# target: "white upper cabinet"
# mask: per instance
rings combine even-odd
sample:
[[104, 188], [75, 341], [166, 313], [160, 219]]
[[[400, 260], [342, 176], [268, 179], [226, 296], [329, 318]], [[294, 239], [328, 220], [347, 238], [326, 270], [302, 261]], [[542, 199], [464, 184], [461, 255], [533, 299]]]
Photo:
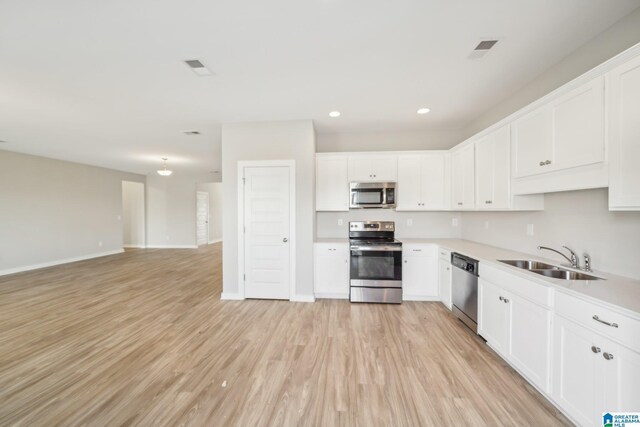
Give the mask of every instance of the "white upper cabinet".
[[610, 173], [609, 206], [611, 210], [640, 210], [640, 56], [614, 69], [607, 75], [608, 93], [608, 128]]
[[456, 148], [452, 149], [451, 159], [452, 163], [452, 209], [457, 210], [463, 210], [474, 209], [475, 205], [475, 148], [474, 144], [469, 144], [461, 148]]
[[585, 84], [576, 88], [523, 116], [512, 123], [513, 152], [513, 178], [519, 178], [603, 162], [605, 158], [604, 115], [604, 78], [600, 76]]
[[391, 155], [380, 154], [372, 155], [364, 154], [362, 155], [350, 155], [348, 159], [348, 176], [350, 182], [397, 182], [397, 155]]
[[316, 159], [316, 211], [349, 211], [349, 191], [348, 166], [347, 157], [333, 156], [322, 156], [318, 155]]
[[475, 164], [476, 170], [476, 197], [478, 209], [508, 209], [510, 206], [510, 130], [508, 125], [507, 125], [477, 141], [475, 149], [476, 151], [476, 160]]
[[443, 210], [449, 208], [449, 179], [448, 154], [435, 152], [422, 155], [402, 155], [398, 157], [398, 185], [397, 210], [411, 210], [415, 211], [424, 210]]

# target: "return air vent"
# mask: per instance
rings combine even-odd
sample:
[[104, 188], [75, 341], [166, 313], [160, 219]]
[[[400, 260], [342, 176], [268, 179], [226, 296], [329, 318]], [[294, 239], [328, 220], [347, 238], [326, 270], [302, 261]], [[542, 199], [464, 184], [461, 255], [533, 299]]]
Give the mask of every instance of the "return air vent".
[[193, 60], [185, 60], [184, 62], [199, 76], [205, 76], [210, 75], [212, 74], [210, 70], [206, 68], [206, 67], [200, 60], [196, 59], [191, 59]]

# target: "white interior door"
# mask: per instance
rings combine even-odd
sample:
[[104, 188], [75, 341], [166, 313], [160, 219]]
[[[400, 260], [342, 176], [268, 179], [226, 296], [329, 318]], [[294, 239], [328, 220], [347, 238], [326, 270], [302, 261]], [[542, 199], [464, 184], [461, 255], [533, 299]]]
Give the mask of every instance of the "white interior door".
[[286, 166], [275, 166], [271, 167], [244, 167], [244, 272], [245, 298], [282, 299], [290, 299], [290, 204], [291, 200], [290, 189], [290, 169]]
[[197, 231], [197, 246], [203, 245], [208, 243], [209, 237], [209, 193], [197, 191], [197, 196], [196, 217]]

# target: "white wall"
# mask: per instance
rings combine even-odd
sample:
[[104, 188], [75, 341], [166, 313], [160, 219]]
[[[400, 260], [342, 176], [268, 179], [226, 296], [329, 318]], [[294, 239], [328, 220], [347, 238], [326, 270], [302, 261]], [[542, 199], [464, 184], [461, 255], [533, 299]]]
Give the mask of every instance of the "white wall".
[[295, 160], [296, 173], [296, 294], [299, 298], [313, 295], [313, 243], [315, 214], [314, 209], [315, 163], [315, 135], [312, 121], [298, 121], [224, 124], [222, 130], [222, 173], [224, 178], [223, 199], [223, 293], [230, 297], [238, 294], [239, 275], [238, 270], [238, 187], [237, 176], [238, 160]]
[[[607, 189], [587, 190], [546, 194], [545, 199], [545, 210], [538, 212], [492, 212], [488, 213], [472, 212], [464, 212], [462, 218], [462, 238], [470, 240], [563, 261], [562, 257], [547, 251], [537, 251], [537, 245], [549, 246], [559, 250], [563, 244], [570, 247], [580, 255], [586, 252], [591, 255], [594, 269], [620, 275], [640, 279], [640, 271], [637, 267], [640, 256], [640, 212], [608, 212]], [[526, 224], [534, 224], [535, 235], [531, 237], [526, 235]], [[485, 221], [489, 221], [489, 229], [485, 229]]]
[[197, 186], [201, 177], [176, 173], [167, 177], [161, 176], [154, 172], [147, 176], [147, 247], [153, 247], [196, 248], [196, 196]]
[[146, 227], [145, 221], [146, 217], [145, 212], [145, 187], [144, 183], [126, 181], [122, 181], [122, 211], [123, 233], [123, 243], [124, 247], [135, 247], [140, 248], [145, 247], [146, 241], [145, 235]]
[[85, 258], [122, 250], [123, 243], [122, 204], [122, 180], [144, 182], [144, 176], [74, 163], [5, 151], [0, 151], [0, 274], [44, 264], [53, 264], [71, 259]]
[[220, 241], [222, 238], [222, 182], [212, 182], [210, 183], [202, 183], [197, 186], [198, 191], [203, 191], [209, 193], [209, 243]]
[[461, 130], [435, 130], [430, 131], [400, 132], [378, 132], [317, 134], [317, 152], [323, 152], [392, 151], [411, 150], [430, 150], [449, 149], [463, 140], [465, 133]]
[[[356, 221], [377, 220], [394, 221], [396, 225], [396, 235], [397, 239], [408, 238], [460, 238], [462, 231], [460, 222], [461, 214], [456, 212], [399, 212], [389, 209], [373, 209], [369, 210], [351, 210], [347, 212], [317, 212], [317, 238], [348, 238], [348, 227], [349, 221]], [[338, 219], [343, 219], [343, 225], [338, 225]], [[453, 225], [453, 219], [458, 219], [458, 225]], [[409, 220], [413, 222], [411, 226], [407, 225]]]

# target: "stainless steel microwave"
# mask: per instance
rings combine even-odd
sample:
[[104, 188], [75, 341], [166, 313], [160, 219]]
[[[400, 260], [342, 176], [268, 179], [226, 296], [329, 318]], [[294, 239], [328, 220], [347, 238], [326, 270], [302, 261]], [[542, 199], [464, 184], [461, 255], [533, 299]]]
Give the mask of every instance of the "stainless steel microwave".
[[396, 204], [395, 199], [396, 182], [380, 183], [366, 183], [352, 182], [350, 185], [350, 209], [371, 208], [395, 208]]

